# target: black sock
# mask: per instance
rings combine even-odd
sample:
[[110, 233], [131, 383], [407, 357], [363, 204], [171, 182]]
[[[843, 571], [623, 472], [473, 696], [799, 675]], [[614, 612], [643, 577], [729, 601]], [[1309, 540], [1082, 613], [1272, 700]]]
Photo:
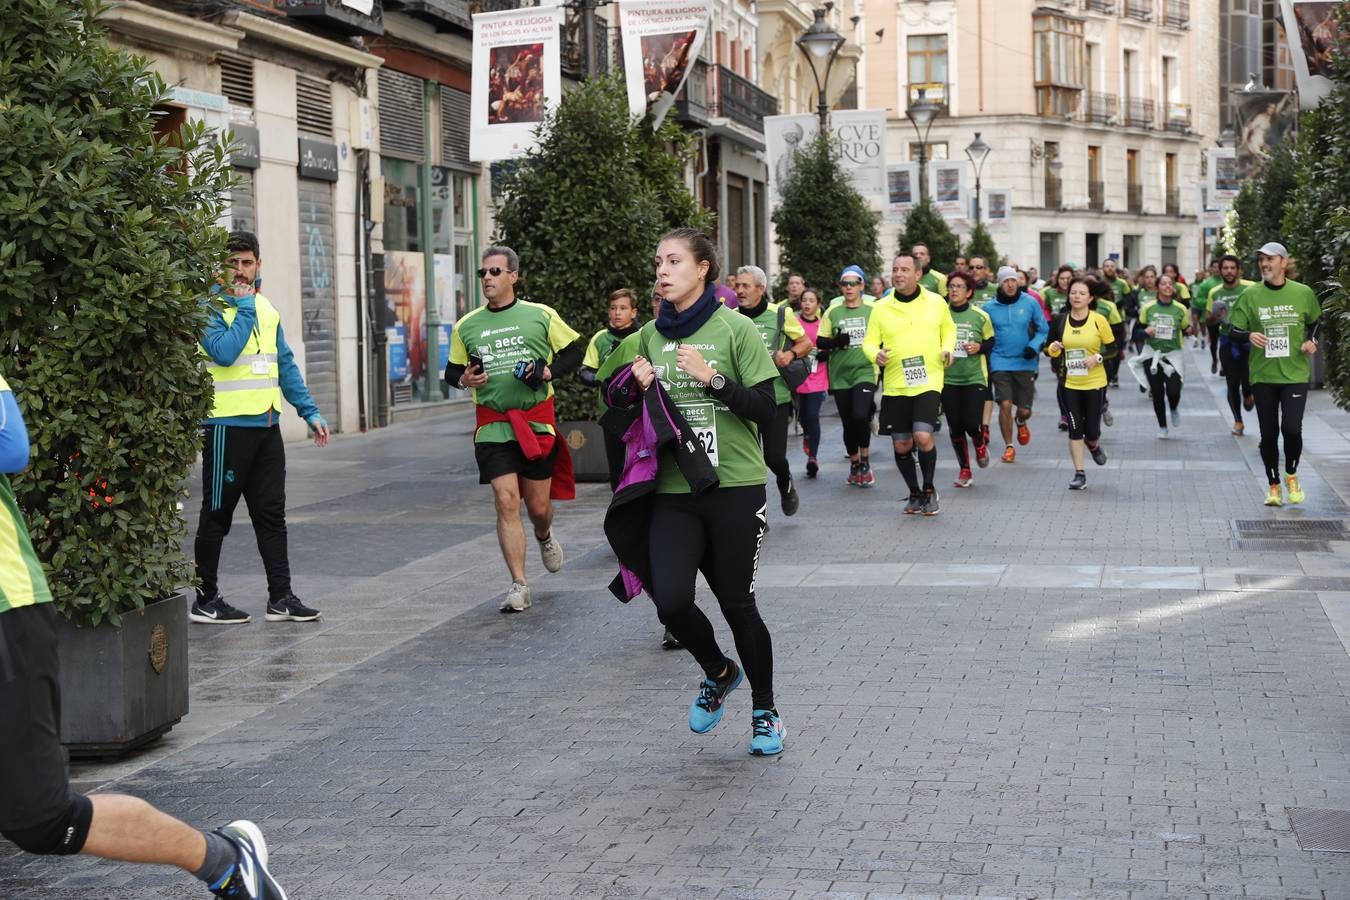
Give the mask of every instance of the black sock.
[[936, 448], [926, 450], [918, 450], [919, 463], [923, 478], [923, 487], [925, 491], [931, 491], [934, 487], [933, 480], [935, 472], [937, 453]]
[[959, 461], [961, 469], [966, 469], [970, 467], [969, 458], [966, 439], [964, 435], [953, 434], [951, 437], [951, 442]]
[[898, 468], [910, 490], [911, 495], [920, 493], [913, 451], [904, 453], [895, 452], [895, 459]]
[[194, 876], [208, 885], [213, 885], [226, 875], [238, 860], [238, 850], [234, 844], [226, 838], [213, 832], [202, 832], [207, 844], [204, 862], [201, 868], [193, 872]]

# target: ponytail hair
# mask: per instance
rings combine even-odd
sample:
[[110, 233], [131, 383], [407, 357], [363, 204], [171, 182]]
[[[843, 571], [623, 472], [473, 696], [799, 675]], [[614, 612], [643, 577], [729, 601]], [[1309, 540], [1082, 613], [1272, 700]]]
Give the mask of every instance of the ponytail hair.
[[677, 240], [683, 243], [694, 256], [696, 262], [708, 262], [708, 269], [704, 277], [705, 286], [716, 282], [720, 274], [716, 247], [710, 238], [703, 231], [692, 228], [678, 228], [669, 231], [662, 236], [660, 241]]

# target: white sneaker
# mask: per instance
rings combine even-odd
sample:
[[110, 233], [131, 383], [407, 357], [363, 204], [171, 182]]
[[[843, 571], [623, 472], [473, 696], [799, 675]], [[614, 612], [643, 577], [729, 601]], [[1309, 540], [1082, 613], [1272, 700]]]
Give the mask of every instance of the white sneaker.
[[547, 538], [539, 542], [542, 562], [549, 573], [557, 573], [561, 568], [564, 561], [564, 552], [561, 545], [551, 531]]
[[500, 607], [500, 611], [504, 613], [522, 612], [531, 606], [531, 595], [529, 586], [525, 583], [513, 581], [512, 585]]

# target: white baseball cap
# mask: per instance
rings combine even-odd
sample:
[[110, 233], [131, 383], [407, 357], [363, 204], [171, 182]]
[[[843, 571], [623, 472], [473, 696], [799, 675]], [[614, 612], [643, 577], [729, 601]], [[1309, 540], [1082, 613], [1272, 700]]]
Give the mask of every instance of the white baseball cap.
[[1283, 244], [1271, 241], [1265, 244], [1257, 250], [1257, 255], [1261, 256], [1278, 257], [1288, 258], [1289, 254], [1287, 250]]
[[1003, 281], [1010, 278], [1017, 279], [1019, 276], [1018, 270], [1010, 266], [1003, 266], [998, 270], [997, 277], [997, 281], [1001, 283]]

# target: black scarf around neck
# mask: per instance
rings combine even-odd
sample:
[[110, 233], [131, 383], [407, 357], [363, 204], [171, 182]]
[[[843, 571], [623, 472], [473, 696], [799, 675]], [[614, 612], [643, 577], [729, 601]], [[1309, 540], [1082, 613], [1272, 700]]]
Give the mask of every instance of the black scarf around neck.
[[706, 286], [700, 298], [683, 312], [678, 311], [673, 302], [667, 299], [662, 301], [655, 325], [657, 331], [668, 339], [680, 339], [688, 337], [693, 334], [707, 322], [721, 304], [717, 297], [715, 284]]

